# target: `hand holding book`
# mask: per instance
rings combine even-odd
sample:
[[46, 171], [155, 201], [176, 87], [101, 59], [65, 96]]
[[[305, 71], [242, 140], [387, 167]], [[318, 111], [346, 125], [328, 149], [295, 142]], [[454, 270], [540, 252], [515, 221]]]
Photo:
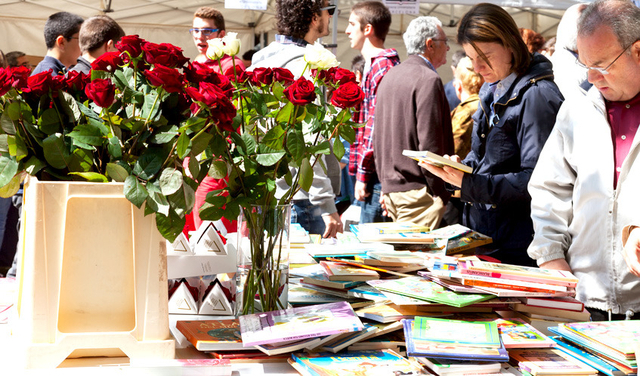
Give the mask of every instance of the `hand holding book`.
[[472, 169], [468, 166], [461, 164], [461, 160], [457, 155], [451, 156], [440, 156], [434, 153], [427, 151], [416, 151], [404, 150], [402, 154], [419, 161], [419, 165], [446, 182], [457, 187], [461, 187], [464, 173], [471, 173]]

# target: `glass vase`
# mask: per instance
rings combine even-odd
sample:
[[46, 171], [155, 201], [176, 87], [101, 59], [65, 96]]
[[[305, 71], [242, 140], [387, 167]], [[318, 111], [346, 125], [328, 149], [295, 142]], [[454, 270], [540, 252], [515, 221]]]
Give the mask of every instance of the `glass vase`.
[[236, 286], [236, 316], [250, 314], [259, 311], [264, 312], [288, 308], [289, 240], [289, 235], [291, 219], [291, 205], [268, 206], [252, 205], [247, 207], [243, 207], [238, 220], [238, 240]]

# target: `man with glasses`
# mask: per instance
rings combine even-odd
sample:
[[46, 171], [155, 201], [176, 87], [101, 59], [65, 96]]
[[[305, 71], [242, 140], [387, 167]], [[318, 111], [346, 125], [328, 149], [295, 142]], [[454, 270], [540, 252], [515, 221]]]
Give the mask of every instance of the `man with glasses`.
[[217, 72], [223, 74], [229, 69], [235, 66], [238, 71], [244, 71], [245, 69], [241, 59], [237, 57], [231, 57], [227, 55], [223, 56], [220, 60], [220, 66], [217, 60], [211, 60], [205, 55], [208, 48], [208, 41], [215, 38], [220, 38], [224, 37], [226, 33], [225, 28], [225, 21], [223, 15], [216, 9], [209, 7], [200, 7], [194, 14], [192, 27], [189, 31], [193, 37], [194, 43], [199, 53], [194, 61], [205, 64]]
[[441, 221], [450, 196], [442, 180], [436, 178], [416, 163], [412, 163], [402, 154], [404, 150], [427, 150], [440, 155], [453, 155], [454, 149], [450, 111], [442, 82], [436, 69], [446, 63], [446, 56], [449, 49], [447, 37], [442, 28], [441, 22], [435, 17], [424, 16], [412, 20], [403, 36], [409, 57], [399, 65], [390, 69], [380, 84], [377, 93], [377, 103], [375, 111], [375, 132], [373, 136], [374, 153], [376, 170], [381, 183], [385, 205], [388, 212], [394, 221], [409, 222], [426, 226], [437, 228]]
[[[640, 145], [635, 138], [640, 120], [640, 10], [628, 0], [598, 0], [586, 6], [579, 20], [577, 41], [578, 61], [588, 72], [588, 81], [594, 85], [585, 95], [573, 95], [564, 102], [558, 114], [555, 126], [543, 149], [529, 183], [529, 192], [532, 198], [532, 217], [536, 233], [527, 253], [543, 268], [570, 270], [578, 277], [577, 298], [584, 303], [594, 321], [640, 318], [640, 280], [630, 272], [625, 264], [621, 235], [624, 227], [638, 221], [640, 181]], [[637, 251], [636, 244], [632, 243], [629, 257]]]
[[44, 32], [45, 41], [47, 49], [47, 53], [43, 60], [36, 67], [31, 74], [34, 75], [49, 70], [53, 76], [62, 75], [66, 74], [68, 68], [76, 64], [77, 59], [81, 53], [79, 43], [79, 32], [83, 19], [75, 14], [64, 12], [59, 12], [51, 15], [45, 23]]
[[[306, 46], [315, 43], [319, 38], [329, 35], [329, 22], [337, 7], [326, 0], [276, 0], [276, 21], [277, 33], [273, 42], [263, 49], [256, 52], [252, 60], [253, 64], [248, 70], [264, 67], [269, 68], [283, 67], [291, 71], [297, 79], [303, 74], [306, 64], [303, 57], [306, 51]], [[337, 159], [332, 155], [322, 156], [327, 167], [326, 174], [320, 163], [314, 163], [314, 177], [312, 185], [308, 192], [301, 190], [294, 196], [292, 211], [292, 222], [298, 223], [309, 232], [315, 234], [321, 234], [325, 237], [335, 237], [337, 232], [343, 232], [343, 225], [336, 209], [334, 187], [339, 191], [340, 181], [340, 169]], [[281, 195], [289, 188], [284, 179], [280, 179], [276, 182], [278, 189], [276, 194]], [[304, 75], [310, 77], [309, 69]]]
[[12, 67], [18, 67], [22, 66], [31, 69], [31, 65], [25, 53], [21, 51], [11, 51], [5, 55], [6, 63], [7, 61], [7, 66]]
[[365, 123], [364, 127], [357, 129], [355, 142], [350, 146], [349, 163], [349, 173], [356, 176], [354, 191], [356, 202], [361, 208], [360, 223], [381, 222], [386, 220], [380, 203], [381, 185], [377, 175], [374, 163], [374, 146], [372, 141], [374, 126], [374, 113], [377, 89], [382, 79], [389, 70], [401, 62], [397, 52], [394, 48], [385, 49], [384, 44], [391, 22], [391, 14], [385, 5], [377, 1], [364, 1], [353, 6], [349, 19], [349, 24], [345, 32], [349, 36], [351, 47], [361, 52], [365, 59], [365, 65], [363, 77], [361, 84], [365, 97], [360, 109], [357, 119], [359, 123]]

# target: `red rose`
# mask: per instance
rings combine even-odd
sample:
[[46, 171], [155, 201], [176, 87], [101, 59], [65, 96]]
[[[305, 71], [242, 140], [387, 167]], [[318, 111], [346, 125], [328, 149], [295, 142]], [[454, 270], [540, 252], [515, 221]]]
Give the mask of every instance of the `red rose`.
[[273, 68], [273, 81], [277, 81], [282, 83], [286, 85], [292, 84], [295, 80], [295, 79], [293, 75], [288, 69], [282, 68]]
[[144, 74], [152, 85], [164, 88], [167, 92], [176, 93], [181, 92], [184, 87], [184, 80], [182, 75], [176, 69], [168, 68], [158, 64], [154, 66], [153, 70], [148, 70], [144, 71]]
[[354, 73], [346, 69], [337, 67], [336, 69], [335, 67], [335, 71], [333, 74], [333, 82], [337, 85], [342, 85], [348, 82], [351, 82], [356, 83], [356, 77]]
[[0, 96], [4, 95], [5, 94], [12, 88], [13, 82], [13, 77], [9, 69], [0, 68]]
[[193, 61], [193, 63], [189, 63], [186, 68], [183, 69], [185, 76], [187, 80], [193, 83], [197, 83], [209, 80], [211, 76], [217, 74], [216, 72], [205, 64]]
[[255, 68], [252, 72], [252, 81], [256, 84], [260, 84], [269, 85], [272, 83], [273, 79], [273, 70], [270, 68]]
[[52, 76], [52, 85], [51, 89], [53, 93], [54, 98], [58, 95], [58, 91], [66, 87], [66, 77], [67, 76], [63, 75]]
[[22, 91], [28, 92], [37, 97], [48, 94], [53, 87], [53, 80], [51, 74], [52, 70], [51, 69], [29, 77], [27, 81], [27, 87]]
[[301, 77], [284, 90], [284, 93], [288, 100], [294, 104], [294, 105], [303, 106], [312, 102], [316, 98], [315, 87], [312, 82], [302, 77]]
[[327, 70], [321, 70], [313, 69], [312, 72], [312, 77], [324, 82], [333, 82], [333, 72], [336, 70], [333, 68], [331, 68]]
[[121, 38], [119, 42], [116, 43], [116, 48], [121, 52], [127, 52], [131, 58], [136, 58], [140, 56], [142, 52], [142, 45], [146, 43], [145, 39], [141, 39], [138, 35], [129, 35]]
[[364, 99], [364, 94], [359, 85], [353, 82], [348, 82], [340, 86], [333, 91], [331, 99], [332, 104], [338, 107], [345, 108], [349, 108], [354, 107], [361, 103]]
[[154, 44], [156, 43], [147, 42], [141, 47], [144, 52], [145, 58], [148, 63], [155, 65], [163, 65], [171, 68], [182, 67], [189, 59], [184, 56], [181, 49], [168, 43]]
[[116, 86], [108, 79], [95, 79], [86, 85], [85, 92], [89, 99], [93, 100], [97, 105], [103, 108], [107, 108], [114, 102]]
[[94, 70], [113, 72], [117, 69], [117, 66], [124, 64], [120, 52], [107, 52], [102, 55], [92, 62], [91, 67]]
[[13, 80], [13, 87], [20, 89], [25, 88], [28, 84], [28, 79], [31, 74], [31, 70], [29, 68], [22, 66], [12, 67], [8, 68], [12, 74]]
[[[215, 85], [208, 82], [201, 82], [198, 90], [192, 87], [185, 88], [187, 93], [193, 100], [204, 104], [204, 109], [208, 110], [213, 118], [218, 119], [218, 126], [224, 130], [235, 131], [232, 126], [233, 119], [236, 114], [236, 110], [225, 92]], [[194, 103], [191, 108], [192, 112], [197, 112], [202, 104]]]
[[230, 67], [224, 72], [224, 76], [228, 78], [231, 81], [237, 82], [241, 82], [241, 83], [246, 81], [249, 79], [249, 75], [247, 74], [245, 70], [241, 69], [234, 65], [234, 66]]
[[88, 75], [82, 72], [78, 71], [72, 71], [67, 72], [66, 81], [66, 86], [69, 91], [83, 91], [86, 85], [88, 79]]

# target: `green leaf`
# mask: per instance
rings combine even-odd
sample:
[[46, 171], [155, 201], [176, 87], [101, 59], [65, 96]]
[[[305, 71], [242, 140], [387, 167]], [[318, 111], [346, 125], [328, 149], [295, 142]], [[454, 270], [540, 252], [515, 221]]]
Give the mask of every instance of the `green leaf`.
[[19, 134], [12, 136], [4, 135], [2, 136], [7, 136], [6, 142], [7, 142], [8, 151], [10, 155], [15, 157], [18, 162], [28, 155], [28, 150], [22, 138]]
[[292, 116], [292, 112], [294, 111], [295, 107], [291, 102], [288, 102], [278, 113], [276, 119], [278, 123], [289, 123], [290, 120]]
[[256, 161], [263, 166], [271, 166], [275, 164], [286, 154], [285, 151], [273, 151], [271, 152], [263, 152], [256, 155]]
[[341, 139], [339, 138], [335, 138], [334, 140], [333, 149], [333, 153], [338, 160], [341, 160], [345, 153], [345, 149]]
[[272, 86], [272, 90], [274, 95], [279, 101], [283, 101], [284, 95], [284, 89], [283, 85], [279, 82], [274, 82]]
[[124, 182], [129, 175], [128, 171], [123, 167], [118, 164], [114, 163], [107, 163], [106, 170], [107, 175], [113, 180], [117, 182]]
[[154, 148], [149, 148], [144, 152], [136, 162], [134, 166], [133, 173], [139, 177], [144, 180], [150, 180], [153, 176], [159, 172], [165, 159], [163, 155], [161, 150]]
[[145, 94], [144, 99], [144, 103], [142, 107], [141, 117], [145, 119], [149, 119], [153, 122], [160, 113], [160, 106], [161, 102], [156, 92], [151, 92], [153, 93]]
[[124, 190], [124, 194], [127, 199], [137, 207], [140, 208], [147, 198], [149, 194], [143, 184], [139, 182], [135, 176], [130, 175], [125, 179]]
[[0, 197], [9, 198], [15, 195], [19, 190], [20, 186], [26, 175], [24, 172], [22, 172], [15, 175], [8, 184], [0, 188]]
[[354, 128], [352, 126], [348, 125], [346, 126], [341, 126], [340, 129], [340, 136], [348, 142], [350, 143], [348, 144], [353, 144], [355, 141], [356, 132]]
[[257, 148], [257, 142], [253, 135], [251, 134], [242, 134], [241, 137], [244, 149], [245, 150], [247, 154], [254, 154]]
[[159, 182], [162, 194], [167, 196], [172, 194], [176, 192], [182, 186], [183, 182], [182, 173], [174, 168], [165, 168], [160, 175]]
[[87, 117], [96, 120], [101, 120], [99, 116], [96, 112], [91, 109], [80, 103], [78, 103], [79, 110], [80, 110], [82, 114], [83, 114]]
[[160, 233], [163, 237], [171, 242], [173, 242], [177, 236], [181, 233], [184, 228], [186, 221], [184, 217], [180, 217], [174, 213], [172, 213], [168, 216], [157, 213], [156, 216], [156, 225]]
[[64, 111], [70, 119], [72, 119], [74, 123], [79, 121], [82, 113], [75, 98], [70, 94], [60, 89], [59, 94], [60, 102]]
[[73, 139], [78, 142], [94, 146], [101, 146], [106, 138], [101, 129], [93, 124], [87, 123], [89, 124], [81, 124], [75, 127], [73, 131], [69, 133], [69, 137]]
[[60, 119], [57, 110], [53, 109], [54, 108], [49, 108], [42, 112], [39, 121], [39, 127], [42, 132], [48, 135], [53, 134], [60, 131], [61, 125]]
[[213, 137], [213, 135], [206, 133], [201, 133], [194, 137], [191, 141], [191, 153], [194, 155], [198, 155], [204, 151]]
[[199, 215], [202, 220], [216, 221], [220, 219], [224, 216], [225, 209], [205, 202], [199, 209]]
[[292, 130], [288, 132], [287, 141], [287, 147], [290, 153], [293, 160], [298, 161], [303, 157], [305, 148], [305, 142], [304, 137], [301, 131], [297, 130]]
[[310, 149], [311, 154], [321, 154], [328, 155], [331, 153], [331, 149], [329, 141], [326, 141], [326, 140], [314, 146]]
[[70, 159], [68, 167], [70, 171], [77, 172], [90, 172], [93, 168], [93, 153], [84, 149], [79, 148], [74, 150]]
[[299, 185], [303, 190], [308, 191], [312, 185], [314, 173], [312, 168], [309, 162], [308, 158], [303, 158], [302, 162], [298, 172], [300, 175]]
[[149, 196], [147, 200], [147, 204], [152, 208], [154, 212], [159, 213], [165, 215], [169, 215], [170, 209], [170, 205], [167, 197], [163, 195], [159, 186], [155, 183], [151, 184], [147, 184], [147, 189]]
[[188, 163], [188, 168], [191, 173], [191, 176], [196, 177], [198, 177], [200, 173], [200, 166], [198, 161], [195, 157], [191, 156]]
[[69, 175], [76, 175], [82, 177], [88, 181], [91, 182], [107, 183], [108, 181], [107, 177], [101, 174], [94, 172], [70, 172]]
[[16, 121], [20, 119], [21, 115], [21, 107], [19, 102], [12, 102], [5, 108], [5, 112], [9, 118], [13, 121]]
[[5, 155], [0, 155], [0, 187], [4, 187], [5, 185], [9, 184], [16, 174], [18, 170], [18, 163], [15, 159], [8, 157]]
[[122, 152], [122, 147], [118, 138], [114, 136], [114, 137], [109, 138], [108, 143], [107, 149], [109, 153], [112, 157], [114, 159], [121, 159], [123, 155]]
[[282, 150], [284, 146], [284, 138], [285, 132], [280, 125], [276, 125], [268, 131], [262, 139], [262, 143], [267, 146], [273, 149], [278, 150]]
[[209, 176], [215, 179], [222, 179], [226, 177], [228, 172], [226, 162], [222, 160], [215, 160], [214, 162], [213, 160], [208, 171], [208, 176]]
[[154, 132], [154, 133], [149, 139], [150, 143], [161, 144], [165, 144], [172, 141], [178, 134], [178, 126], [173, 126], [158, 132]]
[[10, 134], [12, 135], [16, 133], [16, 130], [14, 122], [9, 116], [7, 111], [5, 111], [0, 118], [0, 125], [2, 129], [5, 133]]
[[8, 134], [0, 134], [0, 153], [9, 153], [9, 145], [8, 138], [13, 136], [9, 136]]
[[178, 138], [176, 145], [176, 151], [180, 159], [184, 159], [189, 153], [191, 151], [190, 144], [190, 140], [186, 133], [182, 132]]
[[25, 171], [30, 175], [35, 175], [46, 166], [46, 163], [34, 156], [32, 156], [25, 162], [24, 167]]
[[172, 208], [178, 215], [182, 216], [193, 210], [195, 203], [195, 192], [188, 184], [183, 184], [180, 189], [173, 194], [168, 197], [170, 203]]
[[71, 158], [67, 147], [61, 134], [55, 134], [47, 137], [43, 140], [43, 149], [45, 158], [49, 165], [56, 169], [65, 169], [68, 165]]

